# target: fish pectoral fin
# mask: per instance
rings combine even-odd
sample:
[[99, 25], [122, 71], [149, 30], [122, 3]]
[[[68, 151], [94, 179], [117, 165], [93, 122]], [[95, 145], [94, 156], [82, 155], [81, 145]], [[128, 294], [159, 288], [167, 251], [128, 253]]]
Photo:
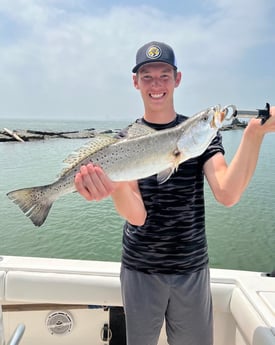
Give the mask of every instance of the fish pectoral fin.
[[129, 126], [126, 139], [130, 139], [144, 136], [152, 134], [158, 132], [154, 129], [150, 128], [150, 127], [143, 124], [137, 123], [133, 123], [133, 124]]
[[176, 168], [172, 167], [170, 168], [169, 168], [157, 174], [157, 180], [159, 184], [161, 184], [165, 182], [170, 178], [173, 173], [175, 169]]

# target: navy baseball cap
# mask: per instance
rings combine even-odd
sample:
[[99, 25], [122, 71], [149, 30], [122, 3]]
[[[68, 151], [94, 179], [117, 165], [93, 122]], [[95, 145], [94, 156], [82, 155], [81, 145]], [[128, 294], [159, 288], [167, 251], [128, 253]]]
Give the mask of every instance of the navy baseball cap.
[[141, 66], [148, 63], [157, 62], [163, 62], [173, 66], [174, 69], [177, 69], [177, 66], [174, 52], [172, 48], [168, 45], [164, 43], [155, 41], [153, 41], [148, 43], [143, 46], [137, 51], [136, 58], [136, 65], [132, 70], [133, 73], [136, 73]]

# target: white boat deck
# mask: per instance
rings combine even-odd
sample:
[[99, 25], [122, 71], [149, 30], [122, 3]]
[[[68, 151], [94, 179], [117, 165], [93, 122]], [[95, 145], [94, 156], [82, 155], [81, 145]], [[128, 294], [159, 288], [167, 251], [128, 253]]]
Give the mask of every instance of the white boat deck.
[[[11, 335], [18, 324], [22, 323], [27, 327], [19, 345], [46, 344], [57, 345], [86, 344], [102, 345], [123, 344], [114, 342], [115, 336], [120, 326], [113, 330], [113, 338], [108, 340], [108, 330], [104, 341], [104, 325], [109, 327], [112, 310], [122, 306], [119, 277], [120, 263], [107, 262], [20, 257], [2, 256], [0, 260], [0, 304], [3, 310], [3, 322], [6, 339], [10, 339]], [[213, 298], [214, 316], [215, 345], [275, 345], [275, 278], [267, 277], [255, 272], [249, 272], [215, 269], [211, 269], [211, 286]], [[166, 345], [164, 328], [158, 345]], [[66, 322], [61, 319], [72, 321], [69, 327], [62, 335], [57, 333], [66, 328]], [[55, 327], [56, 332], [51, 332], [50, 323]], [[54, 324], [54, 316], [60, 317]]]

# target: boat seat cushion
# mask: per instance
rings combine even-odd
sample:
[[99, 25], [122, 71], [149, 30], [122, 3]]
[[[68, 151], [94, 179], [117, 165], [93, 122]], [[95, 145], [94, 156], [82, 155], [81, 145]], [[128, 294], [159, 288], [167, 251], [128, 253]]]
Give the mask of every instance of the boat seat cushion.
[[6, 286], [5, 297], [8, 302], [39, 303], [50, 303], [94, 305], [115, 306], [121, 305], [120, 281], [118, 276], [85, 275], [77, 274], [49, 273], [35, 272], [9, 271], [6, 276]]

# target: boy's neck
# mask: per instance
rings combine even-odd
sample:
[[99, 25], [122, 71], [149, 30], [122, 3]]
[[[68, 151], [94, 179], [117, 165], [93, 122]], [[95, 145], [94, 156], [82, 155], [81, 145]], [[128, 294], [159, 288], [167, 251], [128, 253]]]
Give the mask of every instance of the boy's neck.
[[176, 113], [174, 109], [173, 110], [168, 112], [167, 111], [159, 112], [161, 111], [151, 112], [146, 112], [143, 117], [147, 122], [152, 123], [163, 124], [172, 122], [176, 117]]

